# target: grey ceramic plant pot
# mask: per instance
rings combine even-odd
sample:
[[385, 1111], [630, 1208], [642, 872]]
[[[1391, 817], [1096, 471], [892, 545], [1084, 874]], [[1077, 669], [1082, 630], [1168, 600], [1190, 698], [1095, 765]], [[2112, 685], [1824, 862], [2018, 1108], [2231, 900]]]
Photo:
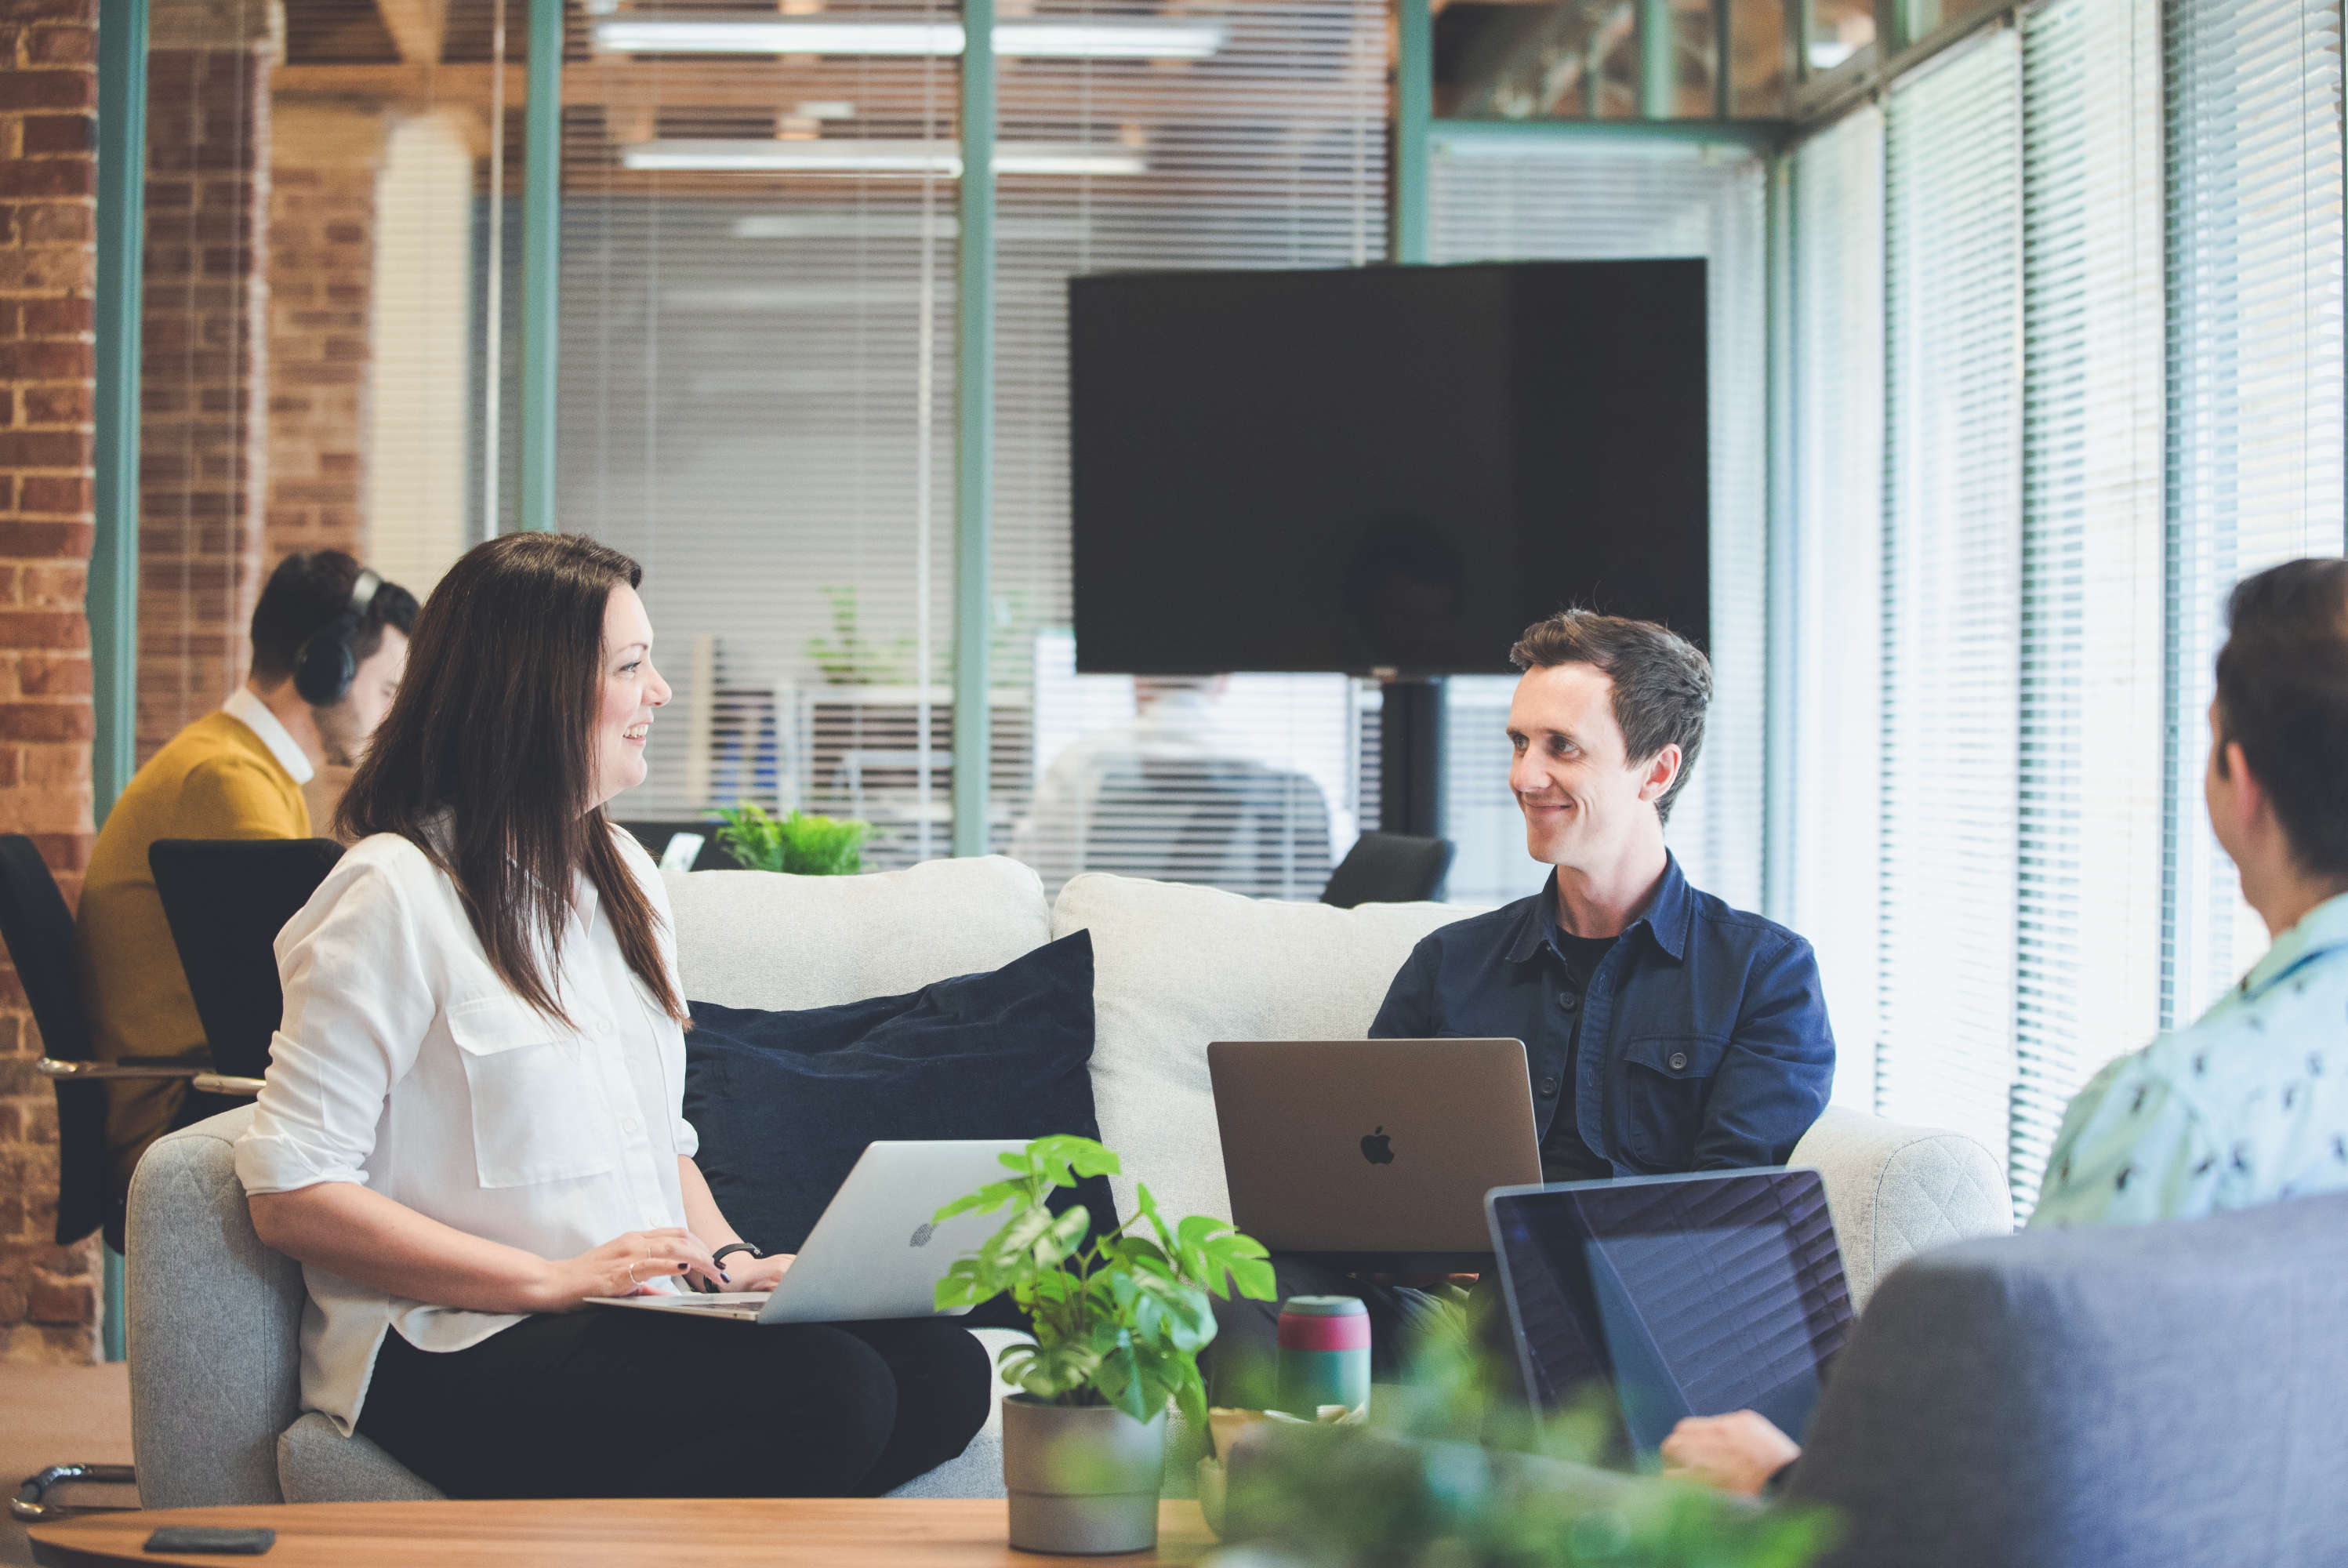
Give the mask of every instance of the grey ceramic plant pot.
[[1009, 1507], [1009, 1544], [1017, 1550], [1066, 1554], [1107, 1554], [1145, 1550], [1156, 1544], [1167, 1426], [1163, 1412], [1147, 1425], [1109, 1407], [1068, 1408], [1046, 1405], [1015, 1394], [1004, 1399], [1003, 1431], [1004, 1470]]

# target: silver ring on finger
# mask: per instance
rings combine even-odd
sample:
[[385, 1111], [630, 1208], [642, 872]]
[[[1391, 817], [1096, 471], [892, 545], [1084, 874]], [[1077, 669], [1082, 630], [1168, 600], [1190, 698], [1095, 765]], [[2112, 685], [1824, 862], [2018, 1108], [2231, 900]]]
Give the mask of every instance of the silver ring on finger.
[[637, 1278], [636, 1270], [639, 1264], [633, 1261], [628, 1266], [628, 1276], [632, 1286], [640, 1285], [642, 1282]]

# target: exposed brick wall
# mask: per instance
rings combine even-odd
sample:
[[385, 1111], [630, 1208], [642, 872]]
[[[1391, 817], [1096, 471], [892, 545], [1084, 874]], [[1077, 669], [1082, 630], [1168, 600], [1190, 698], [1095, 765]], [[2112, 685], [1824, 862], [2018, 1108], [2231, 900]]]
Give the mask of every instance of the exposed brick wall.
[[[264, 554], [271, 563], [294, 552], [334, 547], [365, 560], [367, 399], [377, 168], [367, 150], [381, 139], [376, 116], [355, 113], [356, 136], [314, 135], [324, 115], [301, 116], [280, 128], [271, 175], [268, 476]], [[348, 139], [348, 161], [330, 159]]]
[[[32, 834], [71, 900], [77, 894], [91, 841], [91, 675], [83, 605], [93, 531], [91, 449], [93, 399], [95, 0], [0, 0], [0, 831]], [[30, 1067], [43, 1047], [14, 972], [0, 962], [0, 1358], [88, 1359], [94, 1355], [98, 1287], [95, 1241], [63, 1250], [52, 1243], [57, 1173], [54, 1095]]]
[[208, 48], [158, 47], [150, 51], [143, 317], [139, 632], [138, 744], [141, 761], [196, 717], [216, 706], [242, 676], [250, 655], [245, 634], [263, 573], [268, 301], [267, 256], [269, 108], [273, 46], [264, 41]]

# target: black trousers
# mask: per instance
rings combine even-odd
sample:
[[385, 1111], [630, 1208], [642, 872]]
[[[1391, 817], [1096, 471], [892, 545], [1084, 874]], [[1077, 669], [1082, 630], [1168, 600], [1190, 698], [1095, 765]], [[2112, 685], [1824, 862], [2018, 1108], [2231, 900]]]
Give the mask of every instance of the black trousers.
[[394, 1330], [386, 1336], [356, 1428], [417, 1474], [454, 1498], [878, 1496], [960, 1454], [984, 1423], [995, 1391], [989, 1358], [978, 1341], [951, 1320], [771, 1326], [649, 1311], [588, 1308], [572, 1314], [535, 1315], [460, 1352], [419, 1351]]

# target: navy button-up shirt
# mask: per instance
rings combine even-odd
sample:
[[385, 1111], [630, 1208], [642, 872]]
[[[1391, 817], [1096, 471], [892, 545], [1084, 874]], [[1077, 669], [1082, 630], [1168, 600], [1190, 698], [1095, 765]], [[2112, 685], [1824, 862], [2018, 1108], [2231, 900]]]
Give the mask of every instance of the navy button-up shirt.
[[1813, 951], [1798, 934], [1688, 886], [1673, 856], [1647, 910], [1621, 934], [1578, 999], [1583, 1016], [1570, 1086], [1561, 1081], [1575, 1023], [1565, 958], [1557, 943], [1555, 872], [1539, 894], [1437, 930], [1420, 942], [1395, 978], [1369, 1033], [1374, 1038], [1516, 1037], [1528, 1047], [1540, 1131], [1546, 1141], [1554, 1116], [1569, 1109], [1582, 1142], [1622, 1176], [1783, 1164], [1829, 1099], [1835, 1052]]

